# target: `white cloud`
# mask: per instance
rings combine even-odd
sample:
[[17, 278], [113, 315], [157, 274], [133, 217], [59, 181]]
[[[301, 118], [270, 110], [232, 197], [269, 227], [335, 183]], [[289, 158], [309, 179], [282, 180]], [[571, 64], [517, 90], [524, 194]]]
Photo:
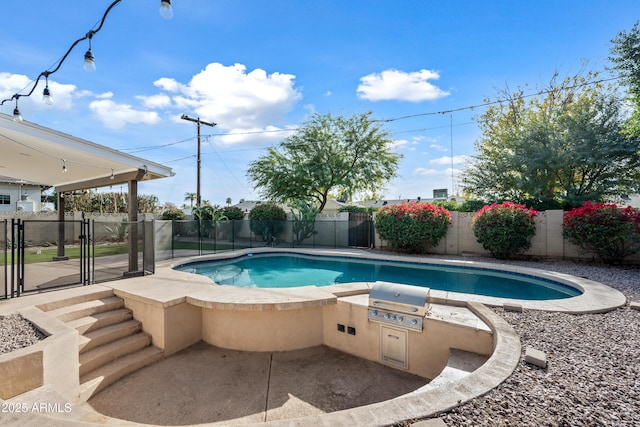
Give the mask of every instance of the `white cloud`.
[[109, 91], [99, 94], [95, 94], [94, 96], [98, 99], [109, 99], [113, 98], [114, 94], [113, 92]]
[[432, 144], [428, 147], [433, 149], [435, 149], [433, 150], [444, 152], [444, 151], [448, 151], [450, 150], [446, 147], [436, 144]]
[[294, 75], [275, 72], [269, 75], [263, 69], [254, 69], [248, 73], [244, 65], [225, 66], [219, 63], [212, 63], [185, 84], [170, 78], [162, 78], [155, 81], [154, 85], [167, 92], [171, 93], [174, 104], [186, 114], [199, 116], [204, 120], [213, 120], [223, 129], [263, 129], [277, 121], [281, 121], [285, 115], [301, 97], [301, 93], [294, 86]]
[[136, 98], [142, 101], [145, 107], [153, 109], [158, 108], [165, 108], [171, 105], [171, 99], [168, 95], [164, 94], [159, 94], [151, 96], [136, 96]]
[[[26, 105], [28, 109], [41, 110], [46, 110], [54, 108], [57, 110], [69, 110], [73, 104], [72, 102], [77, 93], [75, 85], [58, 83], [50, 79], [48, 85], [51, 94], [54, 100], [54, 105], [53, 107], [42, 102], [42, 93], [45, 87], [45, 80], [41, 79], [30, 97], [22, 96], [19, 100], [19, 106], [22, 111]], [[11, 98], [15, 94], [27, 94], [33, 87], [33, 81], [26, 76], [17, 74], [5, 73], [0, 73], [0, 95], [1, 99]], [[5, 105], [12, 105], [6, 101]]]
[[449, 95], [449, 92], [443, 90], [432, 84], [427, 80], [437, 80], [441, 76], [437, 72], [423, 69], [416, 72], [405, 72], [391, 69], [383, 71], [380, 73], [373, 73], [365, 76], [360, 79], [361, 83], [357, 89], [358, 96], [363, 99], [374, 101], [387, 100], [400, 100], [414, 102], [419, 102], [429, 100], [435, 100]]
[[223, 145], [232, 145], [242, 143], [269, 143], [273, 144], [280, 141], [294, 133], [296, 128], [287, 129], [283, 129], [272, 126], [267, 126], [263, 128], [241, 129], [232, 129], [227, 133], [216, 140]]
[[107, 127], [113, 129], [121, 129], [130, 123], [141, 123], [151, 125], [160, 122], [160, 118], [156, 112], [136, 110], [129, 105], [125, 104], [120, 104], [108, 99], [92, 101], [88, 107], [93, 111], [97, 118]]
[[[436, 159], [430, 161], [431, 164], [440, 165], [447, 165], [447, 166], [452, 164], [452, 158], [449, 156], [446, 156]], [[465, 155], [459, 155], [457, 156], [453, 156], [453, 164], [463, 164], [468, 163], [469, 159], [469, 156]]]
[[425, 176], [435, 176], [441, 174], [441, 171], [434, 169], [427, 169], [422, 167], [418, 167], [413, 170], [412, 175]]

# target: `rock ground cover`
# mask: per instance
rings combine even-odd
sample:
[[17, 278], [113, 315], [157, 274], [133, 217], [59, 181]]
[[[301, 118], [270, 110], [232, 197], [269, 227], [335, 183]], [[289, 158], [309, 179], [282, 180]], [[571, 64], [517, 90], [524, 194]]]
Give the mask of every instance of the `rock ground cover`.
[[[640, 312], [627, 306], [608, 313], [577, 315], [526, 310], [520, 313], [494, 309], [512, 325], [521, 338], [523, 356], [521, 361], [511, 377], [487, 394], [438, 416], [449, 426], [640, 426], [640, 325]], [[612, 266], [563, 261], [525, 262], [509, 261], [530, 267], [552, 270], [596, 280], [618, 289], [630, 300], [640, 300], [640, 268], [636, 266]], [[548, 365], [545, 370], [524, 362], [524, 353], [527, 345], [543, 351], [547, 355]]]
[[18, 349], [32, 345], [45, 338], [46, 336], [31, 323], [18, 314], [14, 314], [6, 316], [0, 316], [0, 354], [11, 352]]

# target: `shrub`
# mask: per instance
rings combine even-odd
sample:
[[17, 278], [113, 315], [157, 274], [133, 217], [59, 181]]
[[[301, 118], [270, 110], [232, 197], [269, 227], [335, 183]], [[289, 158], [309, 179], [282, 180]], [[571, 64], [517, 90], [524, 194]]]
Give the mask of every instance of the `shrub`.
[[423, 203], [409, 202], [398, 205], [387, 205], [380, 209], [375, 219], [375, 227], [379, 234], [380, 238], [388, 242], [394, 250], [400, 250], [418, 253], [426, 252], [427, 248], [436, 246], [442, 238], [446, 235], [448, 227], [451, 222], [451, 213], [444, 207]]
[[506, 201], [500, 204], [486, 205], [474, 214], [472, 222], [473, 231], [479, 243], [496, 258], [505, 259], [518, 253], [528, 250], [531, 246], [531, 239], [535, 234], [535, 216], [539, 213], [535, 210], [528, 209], [523, 205]]
[[184, 220], [186, 216], [184, 212], [180, 209], [176, 208], [172, 208], [166, 210], [162, 212], [162, 216], [161, 216], [163, 220], [178, 220], [176, 221]]
[[588, 201], [564, 214], [563, 229], [563, 236], [572, 243], [588, 251], [593, 252], [602, 260], [606, 262], [620, 262], [624, 258], [635, 253], [640, 250], [640, 210], [631, 207], [621, 208], [614, 204], [596, 203]]
[[286, 218], [286, 213], [281, 207], [271, 202], [267, 202], [256, 205], [249, 213], [250, 227], [252, 232], [262, 237], [263, 241], [273, 244], [277, 243], [277, 236], [283, 231]]
[[236, 206], [226, 206], [221, 209], [222, 215], [223, 215], [229, 220], [242, 220], [244, 217], [244, 211], [240, 208]]

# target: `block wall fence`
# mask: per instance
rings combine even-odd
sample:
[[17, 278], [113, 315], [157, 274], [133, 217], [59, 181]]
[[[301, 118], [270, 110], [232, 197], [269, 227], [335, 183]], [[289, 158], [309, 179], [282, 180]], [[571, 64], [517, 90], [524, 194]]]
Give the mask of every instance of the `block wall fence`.
[[[595, 254], [586, 252], [565, 240], [562, 235], [563, 210], [548, 210], [539, 213], [536, 217], [536, 232], [532, 240], [532, 248], [524, 254], [536, 257], [554, 259], [567, 259], [596, 260]], [[489, 252], [482, 248], [482, 244], [478, 243], [472, 229], [472, 222], [473, 212], [452, 212], [452, 222], [446, 235], [437, 246], [429, 249], [429, 253], [443, 255], [490, 256]], [[625, 258], [625, 262], [636, 264], [640, 262], [640, 253]], [[387, 244], [379, 238], [377, 232], [375, 242], [376, 248], [385, 248]]]

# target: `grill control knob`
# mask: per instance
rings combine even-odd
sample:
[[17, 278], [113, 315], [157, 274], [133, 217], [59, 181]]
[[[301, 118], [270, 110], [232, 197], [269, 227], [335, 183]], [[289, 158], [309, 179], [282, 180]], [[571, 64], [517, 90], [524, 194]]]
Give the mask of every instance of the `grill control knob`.
[[377, 310], [372, 310], [371, 312], [372, 316], [377, 317], [378, 313]]
[[390, 316], [387, 312], [385, 315], [384, 313], [384, 318], [387, 319], [389, 319]]
[[399, 322], [403, 322], [404, 318], [402, 316], [398, 316], [397, 319]]
[[416, 319], [412, 319], [411, 322], [412, 325], [417, 325], [418, 321]]
[[396, 318], [396, 316], [392, 314], [391, 316], [390, 314], [390, 319], [393, 320], [397, 319]]

